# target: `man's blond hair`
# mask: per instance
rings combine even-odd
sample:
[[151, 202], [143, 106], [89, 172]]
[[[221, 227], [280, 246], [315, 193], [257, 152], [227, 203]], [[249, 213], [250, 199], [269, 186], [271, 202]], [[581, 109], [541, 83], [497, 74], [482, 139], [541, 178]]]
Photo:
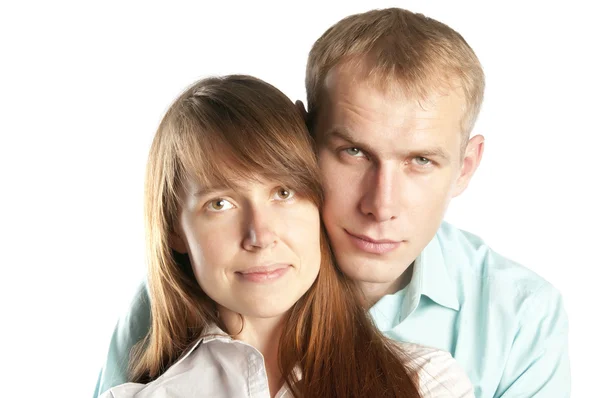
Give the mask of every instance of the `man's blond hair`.
[[343, 66], [357, 72], [357, 78], [366, 80], [383, 90], [400, 88], [403, 95], [420, 101], [425, 100], [434, 92], [442, 94], [457, 88], [464, 99], [464, 112], [461, 120], [463, 137], [469, 137], [482, 103], [485, 81], [483, 70], [477, 56], [461, 35], [447, 25], [426, 16], [397, 8], [370, 11], [346, 17], [328, 29], [314, 44], [309, 55], [306, 74], [306, 85], [309, 116], [313, 121], [321, 106], [325, 79], [333, 68]]

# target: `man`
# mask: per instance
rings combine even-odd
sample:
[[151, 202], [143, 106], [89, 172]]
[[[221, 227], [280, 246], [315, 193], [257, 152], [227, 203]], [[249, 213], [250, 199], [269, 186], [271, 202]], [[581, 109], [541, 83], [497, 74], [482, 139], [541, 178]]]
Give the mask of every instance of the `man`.
[[[391, 338], [448, 350], [465, 369], [474, 386], [476, 397], [569, 397], [570, 379], [567, 346], [567, 320], [560, 294], [547, 282], [525, 268], [496, 254], [479, 238], [441, 221], [451, 199], [465, 190], [481, 159], [485, 142], [481, 135], [470, 137], [483, 98], [484, 75], [476, 55], [459, 34], [438, 21], [400, 9], [375, 10], [345, 18], [326, 31], [309, 52], [306, 81], [308, 103], [307, 122], [315, 139], [325, 188], [325, 203], [322, 214], [340, 268], [362, 288], [377, 326]], [[147, 292], [143, 286], [127, 317], [117, 324], [106, 364], [100, 378], [96, 394], [125, 381], [129, 349], [146, 334], [150, 320]]]

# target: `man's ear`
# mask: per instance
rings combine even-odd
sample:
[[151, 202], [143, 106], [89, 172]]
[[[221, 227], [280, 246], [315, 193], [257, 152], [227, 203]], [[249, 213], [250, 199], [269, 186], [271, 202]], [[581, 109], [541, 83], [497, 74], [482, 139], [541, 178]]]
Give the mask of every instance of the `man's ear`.
[[452, 197], [455, 197], [461, 194], [467, 187], [471, 179], [479, 165], [483, 155], [485, 138], [481, 135], [477, 135], [472, 137], [467, 144], [463, 158], [461, 170], [452, 193]]
[[182, 234], [177, 227], [174, 230], [170, 232], [169, 239], [169, 245], [171, 249], [177, 252], [182, 254], [186, 254], [188, 250], [185, 241], [182, 237]]
[[295, 103], [297, 109], [301, 116], [305, 122], [306, 124], [308, 121], [308, 115], [305, 107], [302, 101], [301, 100], [297, 100]]

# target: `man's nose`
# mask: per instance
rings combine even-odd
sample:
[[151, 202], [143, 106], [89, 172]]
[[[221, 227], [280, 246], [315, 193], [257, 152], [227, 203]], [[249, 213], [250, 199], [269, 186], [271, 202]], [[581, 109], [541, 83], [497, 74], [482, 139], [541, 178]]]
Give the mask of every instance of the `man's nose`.
[[376, 221], [381, 222], [391, 220], [396, 218], [399, 198], [395, 197], [399, 182], [398, 177], [399, 171], [395, 170], [396, 168], [391, 165], [379, 165], [373, 168], [369, 176], [367, 176], [366, 191], [360, 202], [360, 211], [365, 215], [372, 218]]

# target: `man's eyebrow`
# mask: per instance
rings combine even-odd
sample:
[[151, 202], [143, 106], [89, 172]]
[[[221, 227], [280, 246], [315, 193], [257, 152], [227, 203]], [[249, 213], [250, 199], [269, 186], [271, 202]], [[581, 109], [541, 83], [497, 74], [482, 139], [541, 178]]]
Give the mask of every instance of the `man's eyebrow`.
[[414, 150], [409, 152], [409, 157], [413, 158], [416, 157], [420, 157], [431, 158], [429, 157], [438, 158], [448, 161], [450, 160], [450, 157], [446, 150], [440, 147], [431, 147], [433, 148], [428, 148], [420, 150]]
[[[326, 131], [324, 135], [325, 141], [328, 142], [334, 139], [340, 139], [349, 143], [349, 144], [374, 155], [377, 151], [371, 146], [356, 139], [355, 136], [351, 130], [345, 127], [337, 126]], [[401, 153], [397, 153], [398, 157], [402, 157], [415, 158], [415, 157], [438, 158], [445, 161], [450, 161], [450, 154], [443, 148], [438, 146], [419, 149], [415, 149]]]
[[364, 150], [371, 153], [375, 153], [375, 150], [369, 144], [361, 142], [355, 138], [351, 130], [345, 127], [336, 126], [330, 129], [324, 134], [325, 141], [328, 142], [335, 138], [343, 140], [347, 142], [351, 145]]

